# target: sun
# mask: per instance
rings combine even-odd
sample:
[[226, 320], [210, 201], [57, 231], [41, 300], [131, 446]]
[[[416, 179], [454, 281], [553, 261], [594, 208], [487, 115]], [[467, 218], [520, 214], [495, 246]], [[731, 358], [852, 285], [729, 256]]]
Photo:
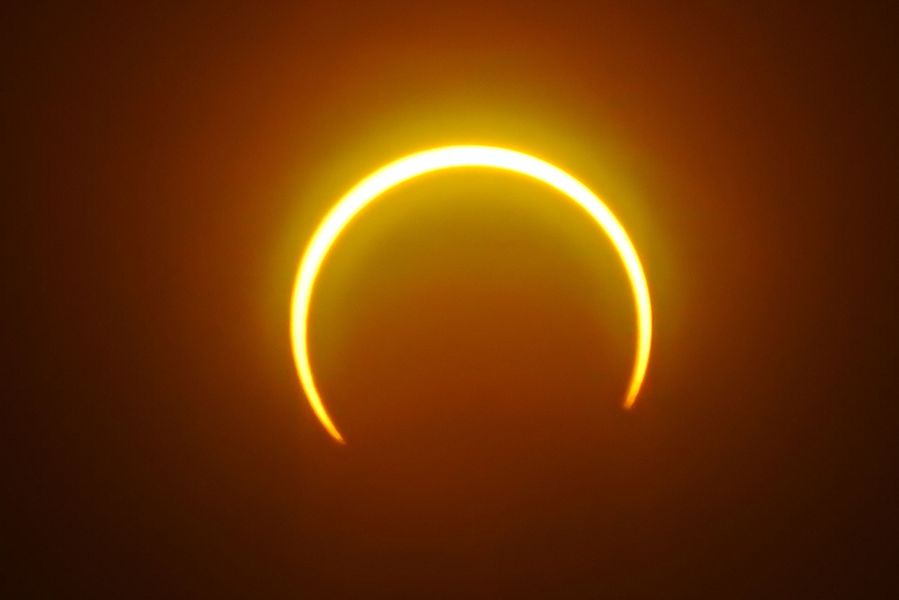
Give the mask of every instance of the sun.
[[313, 234], [301, 259], [292, 295], [290, 330], [294, 360], [301, 385], [316, 416], [335, 441], [346, 442], [332, 420], [317, 389], [311, 367], [308, 343], [308, 325], [310, 305], [315, 283], [327, 254], [346, 227], [362, 210], [389, 190], [421, 175], [455, 168], [488, 168], [524, 175], [559, 191], [582, 208], [596, 223], [612, 243], [627, 273], [635, 304], [637, 325], [635, 357], [624, 404], [627, 409], [634, 404], [641, 388], [649, 362], [652, 331], [652, 313], [648, 284], [638, 255], [626, 231], [601, 199], [573, 176], [547, 162], [528, 154], [499, 147], [470, 145], [440, 147], [408, 155], [382, 167], [362, 180], [342, 197], [325, 217]]

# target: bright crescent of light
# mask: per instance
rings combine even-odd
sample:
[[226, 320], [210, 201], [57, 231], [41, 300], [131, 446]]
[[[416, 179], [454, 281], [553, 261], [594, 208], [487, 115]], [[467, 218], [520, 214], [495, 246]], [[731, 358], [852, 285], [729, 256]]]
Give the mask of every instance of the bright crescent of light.
[[340, 234], [354, 217], [386, 191], [420, 175], [457, 167], [484, 167], [514, 172], [537, 180], [563, 193], [587, 212], [611, 240], [627, 272], [636, 306], [637, 338], [634, 364], [624, 405], [628, 409], [634, 404], [642, 384], [649, 360], [652, 328], [651, 306], [647, 282], [637, 253], [625, 230], [605, 204], [581, 182], [562, 170], [538, 158], [519, 152], [497, 147], [471, 145], [441, 147], [412, 154], [390, 163], [371, 174], [346, 193], [326, 216], [314, 233], [302, 257], [292, 296], [291, 317], [291, 330], [293, 354], [300, 381], [314, 412], [323, 426], [336, 441], [346, 443], [324, 407], [311, 370], [308, 346], [308, 319], [314, 284], [326, 256]]

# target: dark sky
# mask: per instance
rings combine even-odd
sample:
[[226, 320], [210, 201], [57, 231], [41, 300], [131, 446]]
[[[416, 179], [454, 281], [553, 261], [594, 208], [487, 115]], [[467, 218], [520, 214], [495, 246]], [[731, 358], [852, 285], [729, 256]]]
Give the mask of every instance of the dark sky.
[[[283, 6], [209, 4], [167, 9], [38, 5], [3, 16], [3, 243], [5, 269], [4, 484], [5, 597], [692, 597], [884, 597], [897, 578], [896, 306], [897, 95], [893, 15], [863, 3], [803, 9], [803, 4], [530, 2], [312, 2]], [[313, 308], [313, 360], [330, 410], [350, 444], [340, 448], [318, 426], [295, 379], [288, 330], [290, 293], [300, 252], [324, 211], [361, 176], [404, 153], [446, 143], [491, 143], [533, 152], [569, 170], [602, 194], [628, 230], [645, 265], [655, 309], [655, 340], [645, 389], [633, 411], [619, 409], [633, 350], [634, 321], [626, 280], [610, 246], [574, 208], [524, 180], [487, 173], [430, 177], [397, 191], [354, 224], [326, 263]]]

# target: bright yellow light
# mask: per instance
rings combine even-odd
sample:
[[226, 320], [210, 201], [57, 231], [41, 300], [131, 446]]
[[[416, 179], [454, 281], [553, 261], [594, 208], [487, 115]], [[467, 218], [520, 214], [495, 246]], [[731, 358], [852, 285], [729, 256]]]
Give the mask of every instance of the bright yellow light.
[[321, 223], [309, 242], [301, 261], [292, 296], [291, 330], [294, 358], [300, 381], [312, 408], [321, 423], [335, 440], [344, 444], [344, 439], [333, 423], [318, 392], [311, 369], [308, 345], [308, 317], [314, 284], [326, 255], [348, 223], [368, 205], [390, 189], [423, 174], [459, 167], [484, 167], [509, 171], [533, 178], [563, 193], [587, 212], [611, 240], [627, 272], [636, 306], [637, 326], [636, 355], [624, 406], [629, 409], [635, 401], [641, 387], [649, 360], [652, 324], [650, 298], [646, 279], [638, 256], [626, 232], [606, 205], [583, 184], [559, 168], [532, 156], [503, 148], [483, 146], [447, 146], [408, 155], [379, 169], [364, 179], [343, 196]]

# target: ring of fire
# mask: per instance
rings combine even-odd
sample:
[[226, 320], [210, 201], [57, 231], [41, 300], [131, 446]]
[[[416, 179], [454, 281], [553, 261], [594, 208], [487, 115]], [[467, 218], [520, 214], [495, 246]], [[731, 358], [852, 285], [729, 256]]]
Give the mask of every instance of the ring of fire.
[[651, 305], [647, 281], [636, 250], [624, 229], [602, 200], [579, 181], [564, 171], [536, 157], [504, 148], [485, 146], [446, 146], [412, 154], [390, 163], [371, 174], [346, 193], [331, 210], [316, 229], [303, 254], [294, 286], [291, 304], [291, 337], [294, 360], [301, 385], [315, 414], [323, 426], [336, 441], [344, 443], [344, 439], [330, 418], [315, 383], [310, 363], [308, 344], [308, 319], [314, 284], [328, 252], [347, 225], [367, 206], [387, 191], [420, 175], [453, 168], [467, 167], [490, 168], [513, 172], [535, 179], [562, 193], [584, 209], [611, 240], [628, 276], [636, 308], [637, 334], [635, 357], [624, 405], [628, 409], [634, 404], [641, 387], [649, 361], [652, 327]]

